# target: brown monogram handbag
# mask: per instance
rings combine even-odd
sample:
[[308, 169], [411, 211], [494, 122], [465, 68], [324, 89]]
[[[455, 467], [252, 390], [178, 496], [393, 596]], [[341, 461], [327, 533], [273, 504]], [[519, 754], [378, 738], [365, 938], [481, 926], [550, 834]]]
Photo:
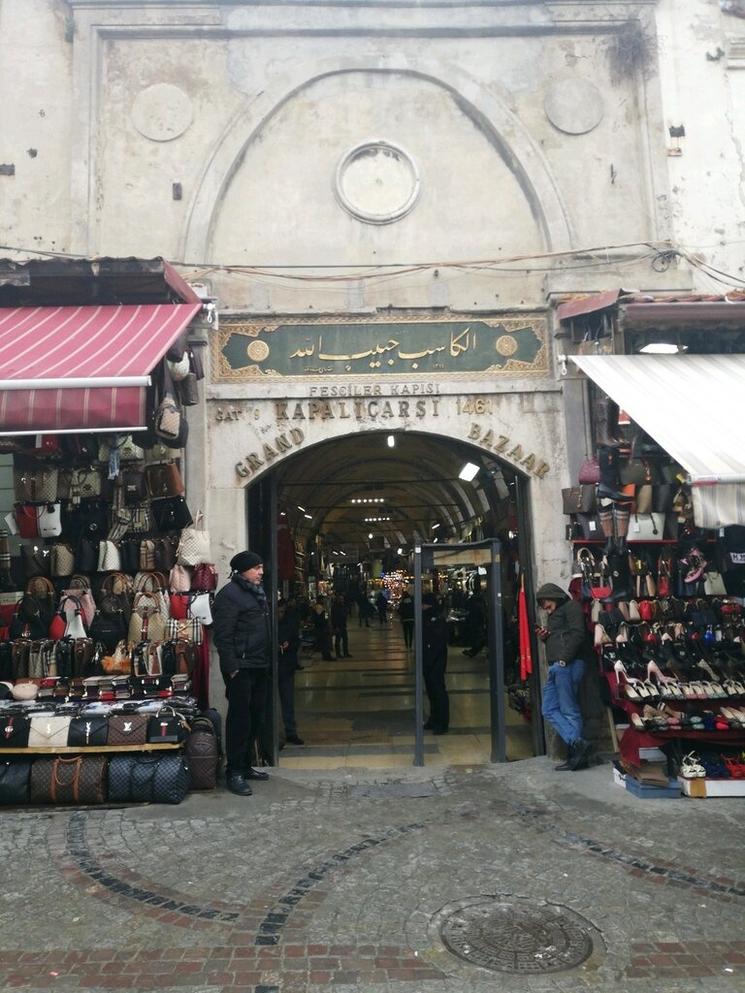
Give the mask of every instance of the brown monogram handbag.
[[106, 781], [107, 761], [105, 756], [90, 755], [73, 757], [37, 758], [32, 767], [30, 785], [30, 803], [35, 804], [102, 804], [106, 798]]
[[114, 714], [109, 717], [107, 745], [140, 745], [147, 743], [148, 715], [144, 714]]

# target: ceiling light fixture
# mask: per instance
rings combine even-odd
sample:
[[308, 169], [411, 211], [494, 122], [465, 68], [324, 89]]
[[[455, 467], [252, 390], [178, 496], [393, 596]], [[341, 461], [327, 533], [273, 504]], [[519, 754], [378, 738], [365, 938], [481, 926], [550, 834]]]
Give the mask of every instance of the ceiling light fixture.
[[682, 349], [677, 344], [662, 342], [651, 342], [640, 349], [640, 354], [678, 354]]
[[395, 447], [396, 441], [395, 436], [393, 435], [388, 435], [387, 438], [387, 445], [390, 449], [391, 448]]
[[479, 471], [479, 466], [470, 462], [466, 462], [460, 471], [459, 478], [465, 481], [471, 482], [475, 478]]
[[306, 508], [303, 507], [299, 505], [297, 505], [297, 509], [302, 512], [305, 513]]
[[432, 525], [432, 530], [435, 530], [442, 526], [441, 525], [440, 523], [436, 523]]
[[312, 515], [305, 513], [304, 516], [306, 518], [309, 520], [312, 520]]
[[374, 536], [372, 532], [368, 533], [368, 539], [372, 540]]

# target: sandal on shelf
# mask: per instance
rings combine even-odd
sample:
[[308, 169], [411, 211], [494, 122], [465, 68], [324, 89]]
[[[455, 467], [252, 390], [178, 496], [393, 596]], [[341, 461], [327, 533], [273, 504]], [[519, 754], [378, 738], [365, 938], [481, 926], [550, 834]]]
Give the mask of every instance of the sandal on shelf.
[[698, 756], [695, 752], [691, 752], [683, 758], [681, 765], [681, 773], [682, 777], [687, 779], [702, 778], [706, 778], [706, 771], [701, 762]]

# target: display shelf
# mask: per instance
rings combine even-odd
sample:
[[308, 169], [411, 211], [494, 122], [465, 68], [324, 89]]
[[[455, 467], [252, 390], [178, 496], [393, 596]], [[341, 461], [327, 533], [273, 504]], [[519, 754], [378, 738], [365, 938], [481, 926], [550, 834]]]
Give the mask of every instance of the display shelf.
[[80, 755], [98, 753], [133, 752], [143, 752], [180, 749], [184, 743], [144, 743], [146, 744], [124, 745], [77, 746], [43, 747], [45, 748], [36, 747], [0, 748], [0, 756], [7, 755], [79, 754]]
[[[625, 538], [626, 544], [643, 544], [666, 545], [677, 545], [680, 539], [645, 539]], [[607, 544], [609, 539], [604, 538], [598, 539], [571, 539], [572, 545], [584, 545], [599, 546]]]

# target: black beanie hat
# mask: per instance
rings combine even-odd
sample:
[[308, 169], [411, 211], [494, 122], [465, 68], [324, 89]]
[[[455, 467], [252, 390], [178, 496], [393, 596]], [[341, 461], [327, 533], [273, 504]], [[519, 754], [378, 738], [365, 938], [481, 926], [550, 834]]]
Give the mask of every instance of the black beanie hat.
[[263, 563], [263, 559], [256, 553], [246, 550], [235, 555], [230, 561], [230, 566], [232, 570], [238, 573], [242, 573]]

